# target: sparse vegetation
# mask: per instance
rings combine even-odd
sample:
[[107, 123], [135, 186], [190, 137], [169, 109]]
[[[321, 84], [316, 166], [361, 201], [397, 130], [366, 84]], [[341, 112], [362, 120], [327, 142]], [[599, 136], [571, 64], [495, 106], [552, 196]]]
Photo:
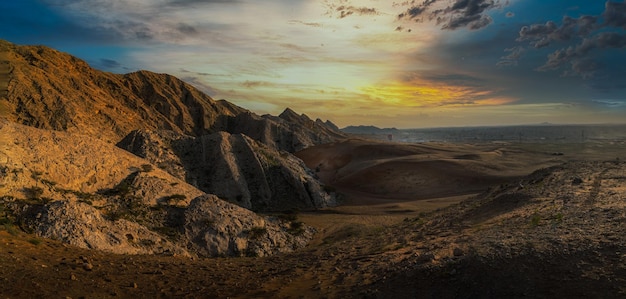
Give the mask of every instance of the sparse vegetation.
[[300, 235], [304, 233], [305, 229], [304, 223], [300, 221], [293, 221], [291, 222], [290, 223], [290, 228], [289, 226], [288, 232], [294, 235]]
[[149, 164], [142, 164], [141, 167], [141, 171], [146, 172], [150, 172], [154, 170], [154, 169], [153, 165]]
[[252, 227], [248, 232], [249, 238], [252, 239], [259, 239], [265, 235], [267, 234], [267, 230], [265, 227], [261, 227], [255, 226], [257, 227]]
[[43, 241], [40, 239], [36, 238], [35, 238], [28, 239], [28, 242], [36, 246], [40, 244]]
[[541, 217], [540, 215], [535, 213], [531, 218], [530, 223], [531, 227], [535, 227], [539, 225], [541, 221]]
[[50, 180], [44, 179], [39, 180], [44, 184], [52, 188], [53, 187], [58, 183], [55, 182]]
[[174, 195], [170, 195], [163, 198], [163, 202], [164, 202], [169, 205], [173, 205], [175, 206], [179, 204], [182, 201], [186, 200], [186, 195], [182, 194], [172, 194]]
[[27, 198], [33, 200], [39, 200], [41, 196], [44, 192], [43, 188], [36, 186], [30, 186], [32, 187], [27, 187], [23, 188], [23, 190]]

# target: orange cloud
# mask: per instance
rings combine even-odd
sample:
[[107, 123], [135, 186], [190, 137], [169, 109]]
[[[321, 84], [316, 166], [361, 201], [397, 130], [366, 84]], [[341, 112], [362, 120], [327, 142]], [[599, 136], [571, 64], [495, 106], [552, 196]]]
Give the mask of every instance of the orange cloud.
[[373, 100], [389, 105], [400, 107], [456, 107], [481, 106], [490, 106], [508, 104], [517, 100], [509, 97], [504, 97], [495, 95], [495, 91], [484, 90], [474, 87], [452, 85], [439, 82], [434, 82], [416, 78], [409, 82], [395, 81], [361, 88], [361, 90]]

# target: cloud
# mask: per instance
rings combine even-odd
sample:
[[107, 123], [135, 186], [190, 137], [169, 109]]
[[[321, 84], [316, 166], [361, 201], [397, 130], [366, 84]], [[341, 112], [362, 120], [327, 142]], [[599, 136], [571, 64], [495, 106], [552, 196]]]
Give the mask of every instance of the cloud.
[[438, 0], [427, 0], [419, 4], [415, 5], [415, 1], [410, 2], [409, 7], [403, 12], [398, 15], [398, 19], [403, 20], [413, 20], [418, 22], [431, 21], [435, 20], [440, 25], [442, 29], [451, 30], [462, 28], [473, 30], [481, 29], [491, 24], [493, 20], [486, 12], [495, 8], [499, 8], [503, 6], [500, 1], [486, 0], [455, 0], [453, 4], [448, 6], [441, 6], [444, 1]]
[[316, 22], [306, 22], [299, 20], [290, 20], [289, 19], [288, 24], [299, 24], [312, 27], [322, 27], [324, 26], [320, 23]]
[[198, 34], [198, 32], [195, 27], [192, 26], [185, 23], [178, 23], [178, 24], [176, 27], [177, 30], [182, 33], [188, 35], [194, 35]]
[[247, 80], [247, 81], [241, 83], [242, 86], [248, 88], [269, 87], [273, 87], [277, 85], [273, 83], [265, 81], [251, 81]]
[[110, 59], [106, 59], [102, 58], [104, 59], [100, 59], [100, 65], [105, 68], [108, 69], [112, 69], [120, 67], [121, 65], [118, 61]]
[[241, 1], [233, 0], [171, 0], [166, 2], [165, 6], [172, 6], [187, 7], [189, 6], [194, 7], [198, 5], [217, 4], [233, 4], [238, 3]]
[[503, 51], [508, 52], [509, 52], [509, 54], [501, 57], [497, 64], [497, 66], [517, 66], [518, 64], [519, 59], [522, 57], [526, 50], [525, 48], [520, 46], [515, 46], [517, 47], [508, 48]]
[[346, 6], [347, 5], [342, 5], [335, 8], [335, 11], [340, 15], [336, 16], [341, 19], [348, 17], [352, 15], [364, 16], [371, 15], [378, 15], [381, 13], [375, 8], [367, 7], [361, 6], [363, 7], [358, 7], [350, 5]]
[[626, 107], [626, 100], [603, 99], [596, 99], [591, 101], [602, 106], [608, 107], [609, 108], [613, 108]]
[[[626, 28], [626, 2], [616, 2], [606, 1], [603, 13], [599, 15], [584, 15], [574, 18], [564, 15], [560, 25], [550, 20], [543, 24], [533, 24], [521, 27], [516, 42], [528, 42], [531, 47], [535, 49], [546, 48], [555, 44], [569, 44], [553, 51], [549, 54], [544, 64], [535, 69], [539, 71], [550, 71], [563, 70], [562, 76], [578, 76], [589, 80], [607, 67], [600, 60], [599, 53], [612, 49], [626, 49], [626, 35], [622, 33], [622, 29]], [[500, 61], [504, 64], [511, 61], [505, 57]]]
[[510, 12], [508, 12], [504, 15], [508, 18], [513, 18], [515, 15], [515, 13], [508, 11]]
[[548, 59], [544, 65], [540, 66], [537, 70], [542, 71], [557, 70], [567, 63], [571, 63], [572, 67], [571, 72], [567, 71], [563, 74], [579, 75], [585, 78], [591, 77], [595, 71], [599, 70], [599, 64], [587, 56], [596, 49], [621, 49], [626, 48], [626, 35], [615, 32], [601, 32], [589, 38], [585, 38], [581, 43], [574, 47], [571, 46], [567, 48], [557, 50], [548, 55]]
[[605, 4], [605, 10], [602, 15], [604, 22], [604, 26], [616, 27], [620, 27], [626, 30], [626, 2], [615, 2], [607, 1]]
[[592, 31], [597, 28], [596, 24], [598, 18], [594, 16], [582, 16], [578, 18], [573, 18], [566, 16], [562, 19], [562, 23], [559, 27], [554, 21], [549, 21], [544, 24], [533, 24], [529, 26], [524, 26], [520, 29], [517, 41], [530, 41], [531, 46], [535, 48], [542, 48], [547, 46], [556, 41], [567, 41], [571, 40], [575, 37], [587, 36]]

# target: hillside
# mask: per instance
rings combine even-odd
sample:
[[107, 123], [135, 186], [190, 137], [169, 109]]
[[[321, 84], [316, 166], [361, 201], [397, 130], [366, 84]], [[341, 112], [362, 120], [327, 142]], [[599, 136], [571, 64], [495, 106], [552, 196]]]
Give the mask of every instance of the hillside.
[[315, 177], [314, 173], [307, 169], [303, 162], [285, 151], [280, 152], [243, 134], [230, 134], [226, 132], [219, 132], [199, 137], [182, 135], [172, 131], [152, 131], [138, 130], [132, 132], [116, 145], [146, 159], [180, 179], [190, 183], [202, 191], [216, 195], [223, 199], [257, 212], [316, 209], [336, 205], [335, 195], [327, 193]]
[[266, 256], [304, 246], [311, 239], [312, 230], [304, 225], [274, 217], [261, 217], [248, 210], [226, 202], [211, 194], [207, 194], [176, 178], [147, 161], [103, 141], [87, 136], [27, 127], [0, 119], [1, 148], [0, 153], [0, 170], [2, 175], [0, 185], [0, 207], [3, 219], [11, 219], [23, 229], [35, 233], [39, 236], [59, 240], [79, 247], [126, 254], [159, 254], [193, 256], [236, 256], [243, 255]]
[[[353, 298], [523, 298], [622, 298], [626, 293], [625, 285], [626, 265], [623, 249], [626, 245], [626, 235], [623, 228], [626, 163], [609, 161], [605, 162], [571, 162], [538, 171], [512, 184], [501, 184], [484, 193], [447, 208], [429, 212], [372, 216], [353, 215], [362, 223], [336, 227], [326, 221], [317, 225], [321, 231], [310, 247], [268, 258], [236, 259], [207, 259], [193, 260], [169, 257], [112, 255], [60, 246], [56, 241], [35, 242], [31, 236], [18, 233], [14, 236], [0, 230], [0, 240], [7, 249], [0, 252], [3, 266], [0, 270], [4, 282], [0, 287], [0, 293], [9, 297], [56, 296], [148, 296], [152, 297], [197, 296], [247, 298], [271, 297], [290, 298], [300, 297]], [[345, 220], [352, 215], [329, 212], [323, 215]], [[380, 225], [385, 216], [397, 219], [395, 224]], [[93, 264], [93, 270], [82, 270], [83, 259]]]
[[83, 61], [67, 54], [42, 46], [19, 46], [0, 40], [1, 73], [9, 69], [8, 80], [4, 115], [11, 121], [39, 128], [71, 132], [94, 136], [110, 142], [116, 143], [132, 131], [139, 129], [162, 129], [193, 136], [200, 136], [221, 131], [245, 134], [272, 147], [292, 152], [314, 144], [329, 142], [344, 134], [322, 122], [314, 122], [300, 116], [287, 120], [275, 117], [262, 117], [224, 100], [216, 101], [192, 86], [170, 75], [141, 71], [120, 75], [95, 70]]
[[323, 183], [333, 186], [348, 196], [358, 198], [360, 202], [365, 198], [374, 198], [390, 200], [408, 200], [425, 199], [479, 193], [491, 186], [516, 180], [539, 168], [557, 164], [562, 162], [550, 154], [510, 148], [504, 145], [420, 144], [396, 143], [359, 139], [347, 139], [342, 141], [310, 147], [296, 153], [320, 178]]

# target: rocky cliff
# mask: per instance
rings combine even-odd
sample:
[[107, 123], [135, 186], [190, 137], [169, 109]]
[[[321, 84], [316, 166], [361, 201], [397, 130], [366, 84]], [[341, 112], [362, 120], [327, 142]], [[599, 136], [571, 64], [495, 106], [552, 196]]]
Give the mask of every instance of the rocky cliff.
[[23, 229], [34, 232], [43, 237], [52, 238], [81, 247], [125, 254], [175, 254], [189, 256], [220, 256], [245, 255], [262, 256], [292, 250], [303, 246], [312, 238], [312, 229], [293, 219], [282, 219], [278, 217], [264, 217], [205, 193], [160, 169], [149, 162], [102, 140], [88, 136], [34, 128], [13, 123], [0, 117], [0, 205], [4, 211], [14, 217]]
[[307, 169], [301, 160], [284, 151], [279, 152], [242, 134], [232, 134], [222, 132], [196, 137], [181, 135], [171, 131], [151, 131], [140, 130], [134, 131], [123, 139], [118, 146], [148, 160], [152, 163], [208, 193], [215, 194], [221, 198], [254, 211], [280, 211], [296, 209], [316, 209], [336, 204], [334, 196], [327, 193], [314, 176], [313, 172]]

